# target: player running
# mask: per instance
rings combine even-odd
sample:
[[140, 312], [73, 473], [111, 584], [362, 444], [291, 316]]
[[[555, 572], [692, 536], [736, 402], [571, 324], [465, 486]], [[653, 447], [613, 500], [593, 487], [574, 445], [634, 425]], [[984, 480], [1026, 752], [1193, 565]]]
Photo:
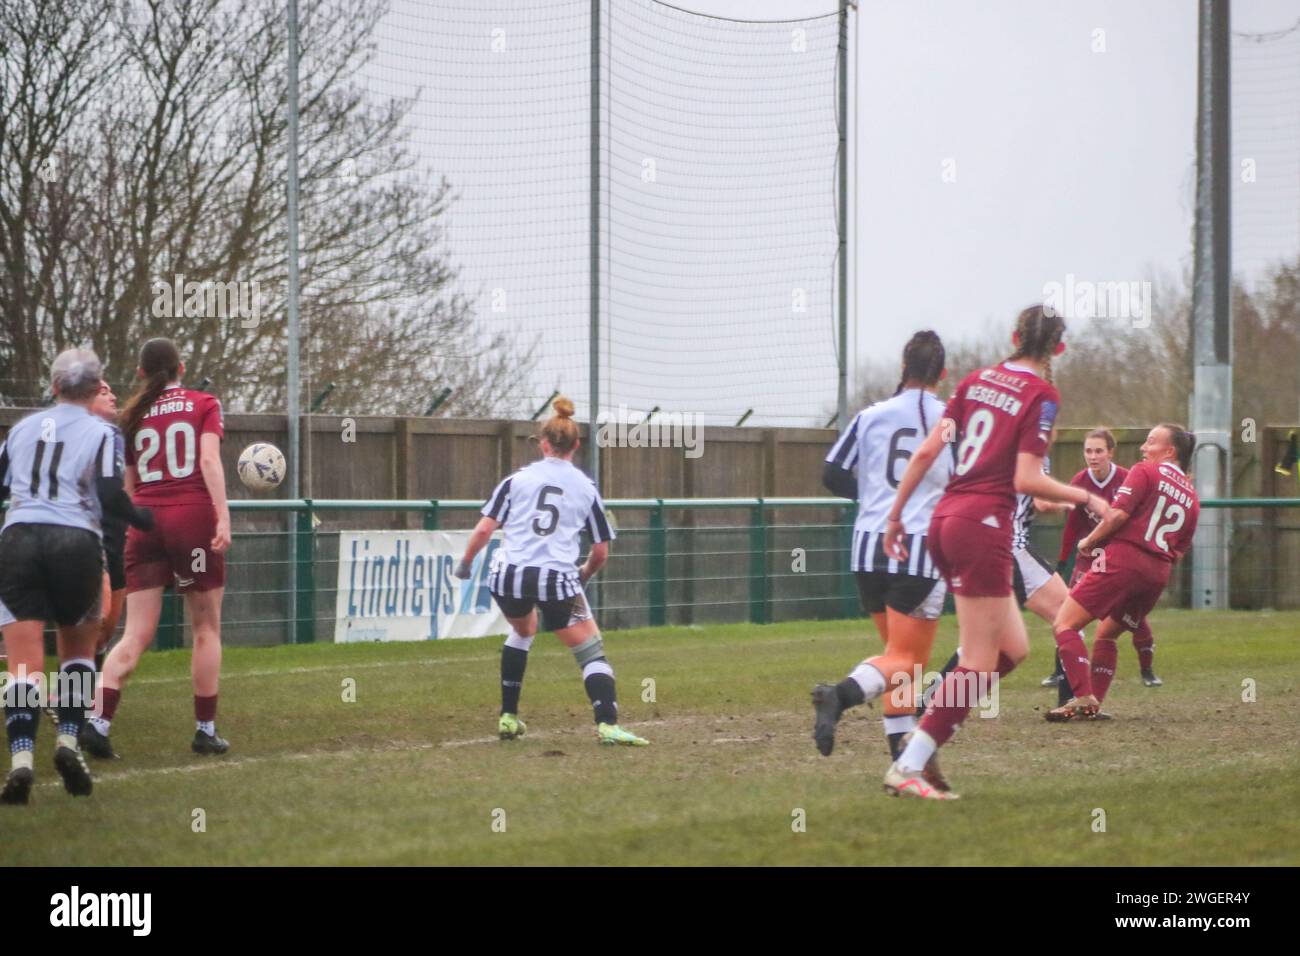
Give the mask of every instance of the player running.
[[149, 531], [130, 530], [125, 551], [127, 621], [122, 638], [105, 660], [100, 690], [100, 716], [90, 718], [82, 732], [82, 747], [101, 759], [115, 756], [108, 737], [124, 684], [155, 637], [164, 589], [173, 582], [184, 597], [193, 634], [192, 677], [196, 731], [190, 747], [197, 754], [224, 754], [230, 747], [215, 728], [221, 659], [220, 618], [225, 579], [225, 554], [232, 541], [220, 447], [224, 432], [220, 403], [214, 396], [181, 386], [185, 367], [172, 341], [155, 337], [141, 349], [138, 377], [142, 380], [121, 414], [127, 449], [127, 477], [136, 501], [153, 507], [157, 526]]
[[[1048, 501], [1025, 494], [1017, 494], [1013, 525], [1012, 547], [1013, 569], [1013, 589], [1018, 607], [1022, 610], [1029, 610], [1050, 625], [1054, 624], [1055, 618], [1068, 593], [1064, 580], [1056, 567], [1033, 547], [1029, 540], [1029, 533], [1035, 516], [1040, 512], [1075, 511], [1074, 504]], [[957, 666], [960, 660], [960, 647], [949, 659], [925, 695], [925, 704], [941, 686], [942, 679]], [[1067, 684], [1062, 687], [1059, 703], [1063, 704], [1071, 695]], [[1050, 474], [1050, 459], [1044, 456], [1043, 463], [1044, 474]]]
[[958, 441], [954, 474], [930, 521], [927, 548], [955, 596], [962, 661], [947, 675], [901, 756], [892, 763], [884, 778], [886, 793], [927, 799], [955, 799], [957, 795], [934, 787], [923, 774], [938, 748], [948, 741], [968, 714], [973, 703], [1028, 655], [1027, 633], [1013, 593], [1013, 519], [1017, 492], [1048, 500], [1085, 504], [1098, 514], [1105, 511], [1105, 501], [1098, 496], [1056, 481], [1042, 472], [1059, 406], [1059, 394], [1050, 382], [1051, 360], [1063, 351], [1064, 321], [1037, 305], [1020, 312], [1013, 338], [1015, 352], [1001, 364], [972, 372], [957, 386], [941, 420], [914, 454], [902, 478], [886, 524], [886, 552], [900, 562], [909, 558], [904, 511], [947, 441]]
[[[502, 705], [497, 730], [502, 741], [524, 736], [526, 725], [518, 716], [520, 694], [530, 648], [536, 633], [540, 608], [542, 622], [575, 654], [593, 710], [600, 744], [643, 746], [649, 741], [618, 727], [614, 671], [606, 659], [602, 639], [582, 588], [607, 561], [610, 541], [615, 537], [594, 482], [571, 462], [579, 444], [579, 428], [572, 419], [574, 404], [562, 396], [554, 401], [554, 414], [542, 427], [539, 437], [543, 458], [500, 481], [487, 501], [454, 575], [463, 581], [471, 578], [473, 561], [498, 528], [504, 528], [504, 544], [494, 553], [488, 576], [489, 590], [512, 628], [502, 649], [501, 668]], [[580, 553], [580, 533], [586, 528], [593, 540], [590, 555], [579, 570], [575, 566]]]
[[[944, 405], [933, 393], [945, 373], [945, 348], [936, 332], [916, 332], [903, 351], [902, 376], [893, 397], [860, 411], [827, 455], [823, 481], [832, 492], [858, 501], [850, 561], [864, 612], [871, 616], [885, 645], [884, 653], [864, 660], [839, 684], [817, 684], [812, 693], [815, 718], [813, 737], [822, 755], [832, 754], [837, 723], [846, 709], [885, 696], [883, 724], [892, 759], [900, 757], [905, 735], [916, 728], [916, 705], [913, 677], [927, 666], [947, 588], [928, 552], [925, 541], [930, 518], [954, 469], [953, 455], [943, 453], [932, 463], [904, 512], [905, 526], [919, 530], [911, 536], [908, 561], [892, 560], [883, 550], [886, 519], [903, 467], [943, 413]], [[947, 790], [935, 763], [927, 778], [932, 785]]]
[[[1161, 424], [1151, 430], [1141, 449], [1144, 458], [1129, 470], [1101, 522], [1078, 543], [1079, 562], [1086, 562], [1087, 572], [1073, 587], [1054, 624], [1059, 653], [1075, 698], [1045, 715], [1050, 722], [1095, 717], [1113, 678], [1117, 654], [1116, 638], [1126, 629], [1133, 629], [1150, 613], [1168, 582], [1174, 563], [1191, 545], [1199, 515], [1199, 501], [1192, 482], [1186, 475], [1196, 438], [1181, 425]], [[1095, 632], [1091, 668], [1080, 630], [1094, 620], [1100, 621]], [[1102, 554], [1094, 559], [1094, 549], [1105, 544]]]
[[89, 796], [94, 786], [77, 741], [93, 696], [95, 644], [99, 632], [104, 570], [102, 519], [109, 512], [139, 528], [153, 526], [148, 510], [134, 508], [124, 488], [122, 433], [90, 412], [102, 383], [100, 359], [90, 350], [75, 349], [62, 352], [53, 363], [51, 379], [56, 405], [30, 414], [13, 426], [0, 450], [0, 502], [13, 495], [0, 540], [0, 595], [8, 622], [3, 629], [9, 668], [15, 676], [4, 690], [4, 707], [12, 764], [0, 800], [7, 804], [27, 804], [34, 779], [33, 755], [43, 696], [44, 628], [48, 621], [56, 624], [59, 666], [55, 766], [68, 793]]
[[[1071, 482], [1074, 486], [1090, 488], [1109, 501], [1113, 501], [1115, 495], [1127, 476], [1128, 470], [1113, 463], [1115, 443], [1114, 435], [1107, 429], [1099, 428], [1089, 433], [1085, 440], [1084, 453], [1087, 466], [1075, 475]], [[1154, 638], [1145, 616], [1132, 631], [1132, 642], [1139, 659], [1141, 678], [1146, 687], [1160, 687], [1164, 683], [1153, 671]], [[1063, 569], [1080, 541], [1098, 522], [1088, 513], [1072, 509], [1065, 525], [1057, 566]], [[1058, 656], [1057, 673], [1053, 675], [1062, 695], [1060, 704], [1064, 704], [1071, 696]], [[1071, 587], [1081, 580], [1094, 555], [1085, 560], [1077, 561], [1070, 583]]]

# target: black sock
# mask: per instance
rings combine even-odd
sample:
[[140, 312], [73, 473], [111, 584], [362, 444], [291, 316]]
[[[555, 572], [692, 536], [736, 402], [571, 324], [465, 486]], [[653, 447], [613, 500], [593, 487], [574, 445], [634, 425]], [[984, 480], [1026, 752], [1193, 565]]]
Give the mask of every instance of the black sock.
[[11, 681], [4, 692], [4, 707], [8, 740], [11, 753], [26, 750], [33, 750], [41, 710], [39, 690], [36, 685], [26, 682]]
[[58, 733], [77, 736], [86, 720], [87, 712], [93, 704], [95, 672], [89, 661], [78, 660], [62, 664], [58, 676]]
[[888, 743], [891, 757], [895, 762], [900, 758], [904, 749], [903, 744], [903, 739], [908, 732], [888, 733]]
[[959, 662], [959, 652], [955, 651], [954, 652], [942, 669], [940, 673], [940, 680], [957, 667]]
[[1058, 652], [1055, 657], [1055, 666], [1054, 675], [1064, 680], [1065, 672]]
[[[584, 673], [584, 687], [592, 704], [596, 723], [617, 724], [616, 684], [613, 675], [600, 669], [591, 673]], [[602, 656], [592, 661], [584, 668], [584, 672], [593, 664], [603, 664], [608, 668], [608, 661]]]
[[[1063, 673], [1057, 685], [1058, 693], [1058, 706], [1064, 706], [1074, 695], [1068, 677]], [[1058, 667], [1060, 658], [1058, 653]]]
[[835, 689], [841, 711], [863, 704], [865, 700], [865, 695], [857, 681], [849, 676], [837, 684]]
[[501, 669], [502, 714], [518, 714], [518, 705], [528, 657], [528, 651], [516, 647], [504, 646], [502, 650]]

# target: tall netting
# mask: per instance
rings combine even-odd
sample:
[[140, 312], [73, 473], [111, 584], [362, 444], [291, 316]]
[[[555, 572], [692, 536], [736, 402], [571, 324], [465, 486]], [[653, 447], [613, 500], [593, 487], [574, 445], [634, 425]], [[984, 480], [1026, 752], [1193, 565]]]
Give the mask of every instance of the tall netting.
[[1231, 100], [1234, 165], [1232, 252], [1234, 273], [1252, 289], [1268, 281], [1279, 265], [1300, 266], [1300, 19], [1289, 25], [1272, 31], [1234, 32], [1231, 54]]
[[608, 323], [602, 344], [603, 404], [699, 413], [713, 424], [733, 424], [751, 407], [756, 421], [785, 425], [824, 424], [826, 407], [834, 405], [836, 376], [834, 290], [837, 131], [835, 89], [839, 19], [833, 15], [797, 23], [745, 23], [702, 17], [653, 0], [626, 0], [610, 5], [604, 49], [606, 134], [605, 233], [601, 258]]
[[[701, 16], [654, 0], [625, 0], [601, 5], [598, 117], [593, 116], [590, 0], [391, 0], [360, 82], [372, 93], [406, 102], [410, 147], [424, 173], [447, 177], [454, 198], [443, 218], [448, 261], [477, 318], [475, 346], [503, 332], [528, 361], [519, 375], [515, 414], [532, 415], [556, 389], [570, 395], [588, 416], [591, 283], [599, 281], [599, 374], [602, 411], [643, 414], [654, 408], [698, 414], [711, 424], [733, 424], [752, 408], [749, 424], [822, 425], [835, 402], [836, 109], [837, 15], [803, 21], [752, 23]], [[591, 254], [591, 136], [599, 128], [599, 249], [594, 269]]]

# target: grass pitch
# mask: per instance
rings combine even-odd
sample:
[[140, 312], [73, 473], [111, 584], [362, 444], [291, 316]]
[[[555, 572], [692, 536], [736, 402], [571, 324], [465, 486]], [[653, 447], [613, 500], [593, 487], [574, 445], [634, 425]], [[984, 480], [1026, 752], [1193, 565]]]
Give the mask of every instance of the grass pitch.
[[[889, 799], [879, 787], [888, 759], [877, 709], [860, 708], [845, 717], [832, 758], [818, 756], [811, 740], [810, 688], [817, 680], [836, 680], [881, 645], [866, 621], [714, 626], [606, 633], [606, 648], [618, 675], [622, 722], [653, 741], [649, 749], [598, 747], [577, 666], [556, 639], [540, 634], [531, 655], [521, 708], [529, 736], [509, 744], [495, 740], [500, 639], [376, 645], [319, 645], [226, 651], [219, 728], [233, 743], [225, 758], [199, 758], [187, 751], [193, 730], [187, 652], [149, 653], [124, 696], [112, 734], [122, 760], [92, 764], [97, 789], [89, 800], [66, 796], [51, 766], [52, 728], [42, 720], [32, 805], [0, 808], [0, 865], [497, 864], [1179, 865], [1299, 864], [1300, 710], [1293, 706], [1300, 677], [1300, 614], [1165, 611], [1152, 618], [1163, 689], [1144, 688], [1126, 635], [1107, 708], [1117, 719], [1104, 724], [1048, 725], [1042, 717], [1056, 693], [1038, 686], [1051, 661], [1048, 628], [1031, 616], [1032, 656], [1002, 687], [1000, 717], [970, 720], [943, 754], [943, 766], [964, 800], [946, 805]], [[936, 669], [955, 647], [955, 620], [944, 618], [931, 665]], [[1254, 681], [1255, 702], [1242, 701], [1246, 680]]]

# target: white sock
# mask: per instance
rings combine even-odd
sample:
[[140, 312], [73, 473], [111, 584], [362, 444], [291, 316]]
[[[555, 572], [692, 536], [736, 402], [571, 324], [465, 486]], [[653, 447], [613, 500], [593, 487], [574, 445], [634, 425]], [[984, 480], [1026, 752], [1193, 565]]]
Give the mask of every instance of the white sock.
[[62, 747], [74, 750], [78, 749], [77, 741], [74, 735], [63, 733], [59, 733], [56, 738], [56, 747]]
[[215, 736], [215, 721], [196, 721], [197, 730], [198, 730], [210, 736]]
[[32, 750], [22, 750], [12, 753], [12, 769], [25, 768], [29, 770], [33, 768], [34, 754]]
[[849, 675], [859, 686], [863, 692], [866, 701], [871, 701], [881, 696], [886, 688], [885, 678], [881, 671], [869, 664], [861, 663]]
[[89, 722], [93, 729], [105, 736], [109, 734], [111, 725], [111, 721], [102, 717], [90, 717]]
[[897, 733], [907, 733], [913, 731], [917, 725], [917, 719], [914, 714], [892, 716], [886, 715], [883, 719], [884, 731], [887, 736]]
[[907, 747], [897, 762], [899, 769], [905, 772], [920, 772], [926, 765], [937, 749], [937, 744], [931, 736], [923, 730], [917, 729], [914, 733]]
[[528, 653], [535, 636], [524, 637], [520, 635], [512, 629], [506, 639], [504, 646], [518, 649]]

